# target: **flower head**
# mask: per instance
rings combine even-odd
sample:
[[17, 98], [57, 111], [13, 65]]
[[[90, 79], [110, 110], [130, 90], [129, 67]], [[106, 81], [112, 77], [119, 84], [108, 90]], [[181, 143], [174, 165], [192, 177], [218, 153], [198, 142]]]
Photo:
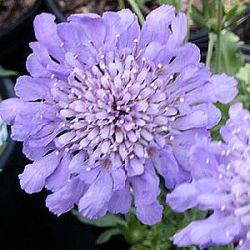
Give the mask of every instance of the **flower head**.
[[44, 187], [52, 191], [46, 202], [50, 210], [58, 215], [69, 210], [76, 204], [83, 215], [91, 219], [103, 216], [108, 212], [115, 213], [127, 213], [131, 206], [130, 190], [133, 190], [134, 202], [138, 218], [145, 224], [153, 224], [161, 221], [162, 207], [157, 199], [160, 192], [157, 172], [165, 178], [166, 186], [171, 188], [189, 178], [188, 170], [185, 166], [186, 159], [185, 146], [191, 143], [196, 134], [207, 134], [207, 129], [217, 124], [221, 115], [212, 103], [218, 101], [226, 103], [232, 100], [237, 93], [235, 80], [224, 75], [212, 76], [201, 62], [198, 48], [193, 43], [182, 46], [186, 33], [186, 19], [183, 13], [176, 15], [173, 7], [164, 5], [150, 13], [141, 30], [135, 15], [128, 10], [104, 13], [102, 17], [95, 14], [85, 14], [71, 15], [66, 23], [54, 24], [55, 17], [50, 14], [42, 14], [36, 17], [34, 24], [37, 42], [31, 43], [33, 53], [28, 57], [27, 68], [31, 76], [23, 76], [18, 79], [15, 90], [18, 98], [6, 101], [0, 105], [0, 112], [4, 119], [12, 125], [12, 138], [24, 142], [24, 152], [34, 163], [27, 166], [20, 178], [22, 188], [29, 193], [38, 192]]
[[197, 207], [203, 210], [213, 210], [213, 214], [204, 220], [193, 222], [183, 230], [174, 236], [174, 242], [181, 247], [194, 244], [198, 245], [202, 248], [214, 245], [226, 245], [235, 242], [239, 243], [237, 249], [242, 250], [250, 249], [250, 148], [250, 115], [249, 111], [243, 109], [241, 103], [232, 105], [229, 111], [230, 117], [226, 124], [221, 130], [221, 136], [225, 142], [212, 142], [206, 138], [201, 139], [192, 148], [190, 154], [190, 159], [192, 167], [192, 175], [194, 179], [191, 183], [182, 184], [173, 191], [167, 198], [169, 205], [175, 210], [181, 212], [193, 207]]

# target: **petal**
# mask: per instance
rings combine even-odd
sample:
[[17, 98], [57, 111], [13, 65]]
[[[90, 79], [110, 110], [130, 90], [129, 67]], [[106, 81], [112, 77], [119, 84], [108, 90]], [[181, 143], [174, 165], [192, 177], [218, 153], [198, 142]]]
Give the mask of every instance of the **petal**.
[[[48, 79], [36, 79], [29, 76], [22, 76], [17, 79], [17, 81], [15, 87], [15, 91], [16, 95], [22, 99], [22, 100], [29, 101], [41, 99], [50, 99], [51, 95], [49, 87], [51, 81]], [[45, 83], [45, 82], [49, 82], [50, 83]]]
[[163, 208], [158, 201], [157, 198], [160, 193], [159, 184], [159, 179], [155, 172], [155, 170], [149, 162], [145, 167], [145, 171], [142, 175], [131, 178], [132, 187], [134, 192], [134, 199], [136, 210], [136, 214], [138, 218], [142, 223], [150, 225], [158, 223], [161, 221]]
[[70, 177], [70, 173], [68, 167], [71, 160], [71, 159], [70, 155], [66, 154], [62, 159], [59, 165], [55, 171], [46, 179], [46, 186], [45, 184], [46, 189], [48, 189], [54, 192], [55, 191], [59, 190], [61, 188], [66, 184]]
[[132, 158], [134, 159], [130, 160], [128, 164], [126, 164], [126, 168], [128, 176], [130, 177], [138, 175], [141, 175], [144, 171], [144, 166], [143, 162], [140, 159], [136, 158]]
[[84, 191], [86, 187], [77, 177], [72, 179], [71, 178], [70, 182], [66, 183], [63, 187], [54, 193], [48, 196], [46, 200], [46, 205], [49, 209], [49, 211], [57, 215], [58, 216], [66, 212], [71, 210], [74, 206], [74, 204], [77, 204]]
[[222, 75], [216, 75], [212, 76], [209, 82], [192, 91], [185, 97], [187, 102], [190, 103], [211, 102], [216, 102], [218, 101], [224, 104], [226, 104], [232, 101], [236, 96], [238, 92], [237, 87], [237, 82], [233, 77], [229, 77], [224, 74], [220, 74]]
[[112, 171], [111, 173], [113, 181], [113, 190], [119, 190], [124, 188], [125, 186], [126, 177], [125, 172], [122, 168], [118, 168], [118, 169]]
[[26, 108], [24, 103], [18, 99], [16, 98], [10, 98], [6, 100], [5, 100], [0, 103], [0, 114], [3, 120], [9, 124], [13, 124], [15, 118], [18, 114], [22, 112], [22, 110]]
[[82, 152], [79, 152], [79, 153], [73, 156], [71, 161], [70, 162], [68, 166], [69, 171], [72, 173], [79, 173], [83, 172], [85, 164], [84, 164], [86, 156], [86, 153]]
[[212, 245], [225, 245], [229, 244], [234, 241], [235, 238], [238, 238], [241, 232], [241, 227], [238, 221], [233, 217], [223, 215], [219, 213], [215, 213], [207, 219], [193, 222], [190, 224], [180, 232], [174, 235], [173, 239], [174, 243], [180, 247], [184, 247], [190, 245], [198, 245], [202, 248], [208, 247]]
[[172, 32], [169, 38], [168, 43], [169, 49], [174, 49], [178, 46], [180, 46], [182, 45], [187, 33], [187, 19], [184, 13], [179, 13], [174, 19], [171, 24], [171, 30]]
[[126, 184], [124, 188], [113, 192], [112, 196], [109, 202], [108, 207], [109, 212], [117, 214], [117, 213], [121, 213], [124, 214], [128, 213], [131, 207], [132, 200], [130, 192], [130, 187], [127, 181]]
[[46, 46], [51, 54], [57, 59], [63, 61], [64, 57], [64, 51], [62, 47], [61, 49], [61, 42], [57, 34], [57, 27], [55, 23], [55, 18], [56, 17], [51, 14], [47, 13], [43, 13], [41, 14], [36, 16], [34, 21], [34, 25], [35, 35], [38, 41], [39, 41]]
[[[205, 200], [202, 200], [202, 196], [212, 193], [216, 196], [216, 195], [220, 193], [220, 187], [218, 183], [217, 179], [209, 178], [204, 178], [197, 181], [193, 181], [190, 183], [184, 183], [175, 188], [174, 191], [167, 195], [167, 202], [172, 209], [178, 212], [182, 212], [188, 209], [195, 207], [201, 207], [206, 210], [211, 208], [210, 204], [207, 204]], [[188, 192], [186, 191], [189, 190]]]
[[[151, 158], [156, 168], [165, 181], [165, 185], [168, 189], [172, 189], [177, 185], [181, 183], [186, 180], [186, 175], [179, 166], [170, 147], [165, 147], [163, 150], [157, 151], [157, 149], [151, 149]], [[152, 152], [155, 151], [155, 153]]]
[[[105, 42], [106, 50], [110, 50], [112, 48], [117, 44], [120, 48], [133, 48], [135, 45], [134, 40], [138, 38], [140, 29], [136, 15], [129, 10], [128, 9], [124, 9], [116, 13], [112, 12], [105, 12], [103, 15], [103, 21], [104, 21], [107, 28], [106, 40]], [[118, 43], [116, 42], [119, 41]]]
[[61, 158], [61, 156], [56, 154], [55, 151], [45, 156], [39, 160], [33, 163], [26, 166], [24, 172], [21, 174], [19, 176], [21, 187], [24, 190], [28, 193], [35, 193], [41, 191], [46, 182], [46, 180], [55, 170], [58, 166], [60, 162]]
[[169, 5], [163, 5], [158, 8], [154, 10], [147, 16], [146, 20], [143, 25], [141, 33], [140, 44], [143, 47], [147, 45], [152, 41], [156, 41], [162, 44], [166, 44], [169, 38], [171, 32], [170, 31], [169, 26], [175, 17], [175, 8]]
[[80, 200], [78, 205], [80, 213], [84, 216], [90, 219], [96, 219], [103, 216], [107, 213], [108, 209], [108, 202], [110, 201], [112, 194], [112, 179], [109, 173], [102, 171], [97, 178], [90, 186], [89, 188]]
[[[106, 33], [106, 28], [104, 23], [101, 17], [96, 14], [74, 14], [69, 16], [67, 20], [73, 23], [74, 23], [80, 24], [82, 30], [80, 31], [85, 34], [89, 41], [93, 42], [94, 45], [98, 48], [103, 46], [103, 43], [105, 39]], [[95, 29], [92, 28], [95, 27]]]

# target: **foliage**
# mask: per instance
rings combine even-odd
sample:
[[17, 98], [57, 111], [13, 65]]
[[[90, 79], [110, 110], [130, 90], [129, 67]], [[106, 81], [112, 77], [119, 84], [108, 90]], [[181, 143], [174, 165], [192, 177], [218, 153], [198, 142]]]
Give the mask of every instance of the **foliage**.
[[0, 69], [0, 77], [15, 76], [19, 75], [18, 74], [16, 71], [8, 70], [6, 70]]
[[[236, 75], [239, 70], [244, 64], [244, 58], [240, 48], [240, 46], [242, 43], [237, 35], [229, 31], [223, 30], [220, 35], [221, 36], [220, 41], [221, 45], [220, 48], [219, 65], [217, 73], [221, 73], [223, 72], [227, 74], [232, 76]], [[212, 69], [215, 73], [215, 57], [213, 57], [211, 65]], [[211, 35], [215, 36], [215, 33]]]
[[239, 71], [236, 76], [237, 80], [238, 78], [239, 86], [239, 96], [237, 100], [238, 101], [242, 101], [245, 107], [245, 108], [250, 109], [250, 63], [247, 63], [245, 66], [241, 67]]
[[[219, 11], [216, 0], [206, 0], [202, 1], [203, 6], [202, 9], [200, 9], [194, 5], [192, 7], [191, 17], [198, 28], [204, 29], [208, 29], [210, 31], [214, 32], [218, 32], [218, 27], [217, 23], [218, 11]], [[237, 24], [242, 17], [244, 13], [245, 7], [243, 4], [238, 4], [234, 6], [230, 9], [227, 9], [223, 3], [222, 10], [223, 8], [222, 15], [222, 29], [233, 29]]]

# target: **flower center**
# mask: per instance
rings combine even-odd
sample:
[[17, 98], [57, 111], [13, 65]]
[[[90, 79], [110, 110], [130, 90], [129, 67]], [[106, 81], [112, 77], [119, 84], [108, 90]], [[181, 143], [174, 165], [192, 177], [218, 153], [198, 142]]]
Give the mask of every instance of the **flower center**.
[[108, 155], [123, 162], [127, 159], [140, 158], [148, 158], [148, 154], [147, 149], [149, 144], [154, 144], [158, 147], [163, 147], [166, 143], [164, 136], [168, 130], [169, 121], [177, 116], [177, 110], [167, 103], [166, 88], [167, 84], [158, 78], [159, 74], [159, 68], [153, 69], [145, 60], [137, 59], [131, 54], [119, 56], [110, 51], [106, 56], [102, 56], [98, 65], [93, 66], [89, 69], [82, 71], [76, 67], [67, 82], [56, 84], [55, 94], [60, 94], [64, 96], [63, 101], [59, 102], [60, 108], [60, 112], [62, 133], [57, 139], [57, 145], [66, 150], [85, 150], [89, 152], [89, 161], [94, 162], [99, 158], [103, 158]]

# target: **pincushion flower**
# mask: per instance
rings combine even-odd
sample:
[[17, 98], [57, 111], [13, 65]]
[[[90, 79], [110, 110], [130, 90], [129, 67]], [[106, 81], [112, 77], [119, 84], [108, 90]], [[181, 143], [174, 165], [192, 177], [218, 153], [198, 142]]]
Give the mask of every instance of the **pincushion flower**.
[[190, 157], [192, 168], [193, 181], [190, 183], [182, 184], [178, 187], [167, 197], [168, 203], [175, 211], [182, 212], [190, 208], [197, 207], [203, 210], [213, 210], [213, 213], [206, 219], [193, 222], [180, 232], [174, 236], [174, 243], [181, 247], [194, 244], [204, 248], [213, 245], [226, 245], [232, 243], [238, 243], [236, 249], [241, 250], [246, 250], [250, 249], [250, 152], [250, 111], [244, 110], [241, 103], [232, 105], [229, 111], [230, 117], [225, 126], [221, 128], [221, 134], [223, 141], [215, 142], [203, 137], [191, 148]]
[[44, 187], [52, 192], [47, 199], [46, 204], [53, 213], [60, 215], [77, 205], [81, 214], [91, 219], [99, 218], [107, 213], [127, 213], [131, 206], [131, 189], [133, 194], [137, 217], [145, 224], [153, 224], [161, 221], [162, 207], [157, 198], [160, 193], [158, 173], [165, 178], [167, 188], [171, 188], [189, 178], [188, 169], [185, 169], [186, 155], [184, 150], [196, 134], [207, 134], [207, 129], [218, 123], [221, 114], [211, 103], [218, 101], [226, 103], [232, 100], [237, 92], [235, 79], [222, 75], [212, 76], [208, 69], [201, 63], [199, 50], [193, 43], [182, 46], [186, 33], [186, 19], [183, 13], [176, 15], [173, 7], [164, 5], [150, 13], [141, 30], [136, 16], [130, 11], [107, 12], [101, 17], [95, 14], [83, 14], [71, 15], [65, 23], [55, 24], [53, 15], [44, 13], [36, 17], [34, 23], [36, 37], [38, 41], [30, 44], [33, 52], [27, 59], [27, 68], [31, 76], [23, 76], [18, 79], [15, 90], [18, 98], [7, 100], [0, 105], [0, 114], [12, 127], [12, 138], [25, 142], [23, 151], [34, 163], [28, 165], [20, 176], [21, 187], [28, 193], [38, 192]]

